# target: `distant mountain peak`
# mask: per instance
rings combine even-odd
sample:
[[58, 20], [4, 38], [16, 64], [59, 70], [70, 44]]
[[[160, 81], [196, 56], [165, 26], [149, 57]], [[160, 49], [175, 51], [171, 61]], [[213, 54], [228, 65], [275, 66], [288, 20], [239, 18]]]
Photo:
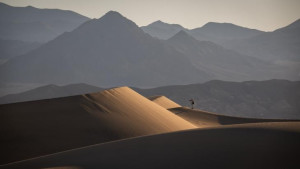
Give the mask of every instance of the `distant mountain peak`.
[[152, 23], [153, 24], [165, 24], [167, 23], [160, 21], [162, 20], [158, 20]]
[[119, 13], [120, 12], [115, 11], [109, 11], [102, 17], [125, 17], [123, 16]]
[[137, 26], [134, 22], [123, 16], [123, 15], [116, 11], [110, 11], [105, 14], [105, 15], [98, 19], [99, 21], [103, 21], [106, 22], [107, 25], [109, 25], [113, 23], [119, 23], [117, 24], [124, 23], [130, 23], [132, 25]]
[[222, 23], [214, 22], [209, 22], [207, 23], [201, 27], [204, 28], [208, 28], [221, 27], [219, 26], [226, 27], [240, 27], [231, 23], [224, 23], [226, 22]]
[[39, 9], [32, 6], [26, 6], [27, 9]]
[[164, 22], [160, 20], [158, 20], [154, 22], [149, 24], [148, 26], [169, 26], [176, 27], [180, 29], [185, 29], [185, 28], [178, 24], [172, 24]]
[[174, 35], [174, 36], [169, 39], [169, 40], [173, 41], [171, 40], [180, 40], [180, 41], [184, 40], [188, 40], [197, 41], [197, 40], [185, 31], [184, 30], [180, 30], [179, 32]]

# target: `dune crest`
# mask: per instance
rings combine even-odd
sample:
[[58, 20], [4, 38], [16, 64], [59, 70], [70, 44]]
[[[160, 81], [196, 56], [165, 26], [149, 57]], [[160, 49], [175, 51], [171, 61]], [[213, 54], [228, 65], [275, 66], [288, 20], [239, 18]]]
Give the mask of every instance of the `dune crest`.
[[182, 107], [182, 106], [176, 103], [165, 96], [150, 96], [152, 97], [148, 97], [148, 99], [163, 107], [167, 109], [173, 108]]
[[101, 92], [83, 95], [86, 100], [82, 106], [89, 112], [95, 116], [99, 118], [100, 122], [105, 124], [108, 128], [125, 136], [132, 136], [150, 134], [154, 134], [174, 131], [186, 129], [196, 128], [195, 126], [183, 119], [175, 115], [171, 112], [167, 110], [163, 107], [151, 101], [134, 91], [128, 87], [122, 87], [118, 88], [115, 88]]

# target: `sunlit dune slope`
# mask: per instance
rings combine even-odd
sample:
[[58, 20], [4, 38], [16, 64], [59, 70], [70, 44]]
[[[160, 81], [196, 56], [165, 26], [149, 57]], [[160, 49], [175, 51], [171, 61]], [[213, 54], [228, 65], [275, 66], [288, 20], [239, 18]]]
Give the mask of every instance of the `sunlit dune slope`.
[[300, 139], [300, 122], [276, 122], [274, 123], [257, 123], [222, 126], [209, 128], [190, 130], [147, 136], [130, 139], [122, 140], [105, 144], [101, 144], [73, 150], [52, 155], [24, 161], [4, 166], [2, 168], [17, 169], [21, 169], [42, 168], [58, 166], [75, 166], [86, 169], [109, 168], [157, 168], [170, 168], [175, 169], [198, 168], [211, 168], [215, 169], [224, 168], [270, 168], [274, 169], [293, 168], [299, 164], [300, 147], [299, 143]]
[[150, 96], [152, 97], [148, 97], [148, 99], [163, 107], [167, 109], [179, 107], [181, 107], [181, 106], [168, 98], [164, 96]]
[[131, 137], [175, 131], [195, 128], [195, 126], [162, 107], [144, 97], [127, 87], [120, 87], [96, 93], [61, 98], [2, 105], [0, 107], [0, 143], [1, 153], [0, 164], [29, 158], [79, 147], [104, 142]]
[[269, 122], [279, 122], [300, 121], [300, 120], [295, 120], [275, 119], [263, 119], [247, 118], [230, 116], [222, 115], [217, 114], [205, 111], [194, 109], [190, 109], [186, 107], [179, 107], [175, 108], [167, 109], [182, 118], [186, 120], [199, 127], [206, 127], [223, 125], [238, 124], [248, 123]]

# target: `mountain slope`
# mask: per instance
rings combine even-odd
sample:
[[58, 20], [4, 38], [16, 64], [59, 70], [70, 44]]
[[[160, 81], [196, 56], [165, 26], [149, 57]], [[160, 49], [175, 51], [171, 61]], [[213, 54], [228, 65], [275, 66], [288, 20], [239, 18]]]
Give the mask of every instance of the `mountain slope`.
[[33, 42], [36, 41], [41, 42], [45, 42], [53, 39], [64, 32], [72, 30], [81, 24], [90, 19], [71, 11], [67, 11], [55, 9], [40, 9], [29, 6], [27, 7], [14, 7], [7, 5], [3, 3], [0, 3], [0, 38], [10, 40], [14, 40], [29, 41]]
[[261, 31], [247, 28], [239, 26], [229, 23], [220, 23], [210, 22], [201, 27], [189, 30], [177, 24], [170, 24], [159, 21], [157, 21], [145, 26], [141, 27], [144, 31], [154, 37], [156, 37], [160, 39], [168, 39], [175, 35], [177, 33], [182, 30], [187, 32], [195, 38], [200, 41], [210, 41], [219, 44], [223, 45], [229, 41], [234, 40], [248, 38], [253, 37], [262, 33], [264, 33]]
[[94, 144], [132, 137], [196, 128], [195, 126], [162, 107], [135, 92], [127, 87], [121, 87], [94, 93], [61, 98], [43, 100], [3, 105], [0, 106], [0, 126], [1, 158], [0, 163], [3, 164], [10, 162], [36, 157], [70, 149], [77, 148]]
[[242, 81], [255, 79], [258, 80], [263, 80], [272, 78], [273, 74], [271, 65], [268, 64], [256, 58], [240, 54], [234, 51], [226, 49], [222, 47], [211, 42], [205, 41], [199, 41], [194, 38], [190, 35], [184, 31], [180, 31], [175, 35], [172, 38], [168, 39], [168, 43], [172, 45], [176, 49], [181, 52], [192, 62], [194, 66], [200, 70], [204, 71], [209, 74], [215, 79], [231, 81]]
[[293, 61], [300, 62], [300, 48], [299, 50], [300, 42], [300, 19], [287, 26], [272, 32], [268, 32], [260, 34], [254, 37], [245, 39], [246, 40], [237, 41], [232, 43], [228, 43], [228, 47], [240, 52], [266, 60], [274, 62], [283, 61]]
[[210, 41], [219, 44], [223, 45], [227, 43], [228, 41], [253, 37], [263, 33], [262, 31], [247, 28], [239, 26], [229, 23], [220, 23], [210, 22], [199, 28], [197, 28], [190, 30], [190, 34], [197, 39], [203, 41]]
[[156, 86], [174, 84], [183, 84], [207, 81], [210, 77], [205, 73], [194, 68], [191, 64], [189, 60], [184, 57], [182, 53], [178, 52], [163, 41], [156, 39], [145, 33], [134, 23], [116, 12], [111, 11], [99, 19], [94, 19], [86, 22], [72, 32], [64, 34], [33, 51], [13, 59], [3, 65], [0, 72], [2, 81], [17, 82], [37, 82], [47, 84], [57, 84], [86, 83], [101, 86], [108, 87], [124, 85], [137, 86]]
[[0, 39], [0, 64], [4, 63], [9, 59], [16, 56], [24, 54], [28, 52], [41, 46], [41, 43], [33, 42], [28, 42], [13, 40], [6, 40]]

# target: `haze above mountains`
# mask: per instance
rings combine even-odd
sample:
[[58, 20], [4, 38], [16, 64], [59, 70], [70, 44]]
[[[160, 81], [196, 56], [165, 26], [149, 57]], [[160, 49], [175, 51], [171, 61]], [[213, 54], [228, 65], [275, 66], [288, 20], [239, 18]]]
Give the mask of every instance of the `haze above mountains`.
[[[153, 23], [146, 27], [139, 28], [136, 24], [117, 12], [109, 12], [99, 19], [90, 20], [75, 13], [68, 11], [37, 9], [30, 7], [16, 8], [1, 4], [1, 8], [10, 9], [1, 11], [10, 17], [1, 18], [4, 23], [13, 17], [16, 21], [25, 20], [41, 13], [46, 23], [59, 18], [75, 23], [81, 26], [69, 25], [68, 29], [62, 25], [60, 30], [62, 34], [40, 46], [34, 47], [23, 54], [10, 58], [6, 57], [5, 63], [0, 66], [1, 83], [30, 83], [55, 84], [86, 83], [104, 87], [109, 87], [127, 85], [139, 87], [153, 87], [166, 85], [200, 83], [215, 79], [231, 81], [282, 79], [299, 80], [299, 71], [297, 59], [298, 55], [296, 46], [299, 42], [298, 35], [298, 22], [279, 31], [289, 30], [289, 36], [294, 33], [290, 39], [286, 38], [284, 42], [296, 50], [288, 50], [283, 47], [282, 53], [289, 57], [277, 56], [270, 60], [267, 55], [251, 55], [247, 52], [239, 51], [244, 48], [236, 46], [247, 44], [248, 39], [260, 37], [265, 34], [276, 34], [277, 30], [270, 33], [244, 28], [231, 24], [209, 23], [202, 27], [192, 30], [188, 30], [178, 25], [167, 24], [160, 21]], [[272, 50], [262, 44], [260, 47], [266, 52]], [[156, 32], [162, 40], [171, 37], [164, 41], [154, 37]], [[273, 39], [268, 41], [266, 46], [272, 46]], [[25, 12], [23, 17], [15, 14]], [[277, 42], [281, 42], [281, 38], [276, 38]], [[251, 45], [244, 47], [250, 49]], [[277, 63], [279, 58], [281, 62]], [[9, 12], [13, 9], [13, 13]]]

